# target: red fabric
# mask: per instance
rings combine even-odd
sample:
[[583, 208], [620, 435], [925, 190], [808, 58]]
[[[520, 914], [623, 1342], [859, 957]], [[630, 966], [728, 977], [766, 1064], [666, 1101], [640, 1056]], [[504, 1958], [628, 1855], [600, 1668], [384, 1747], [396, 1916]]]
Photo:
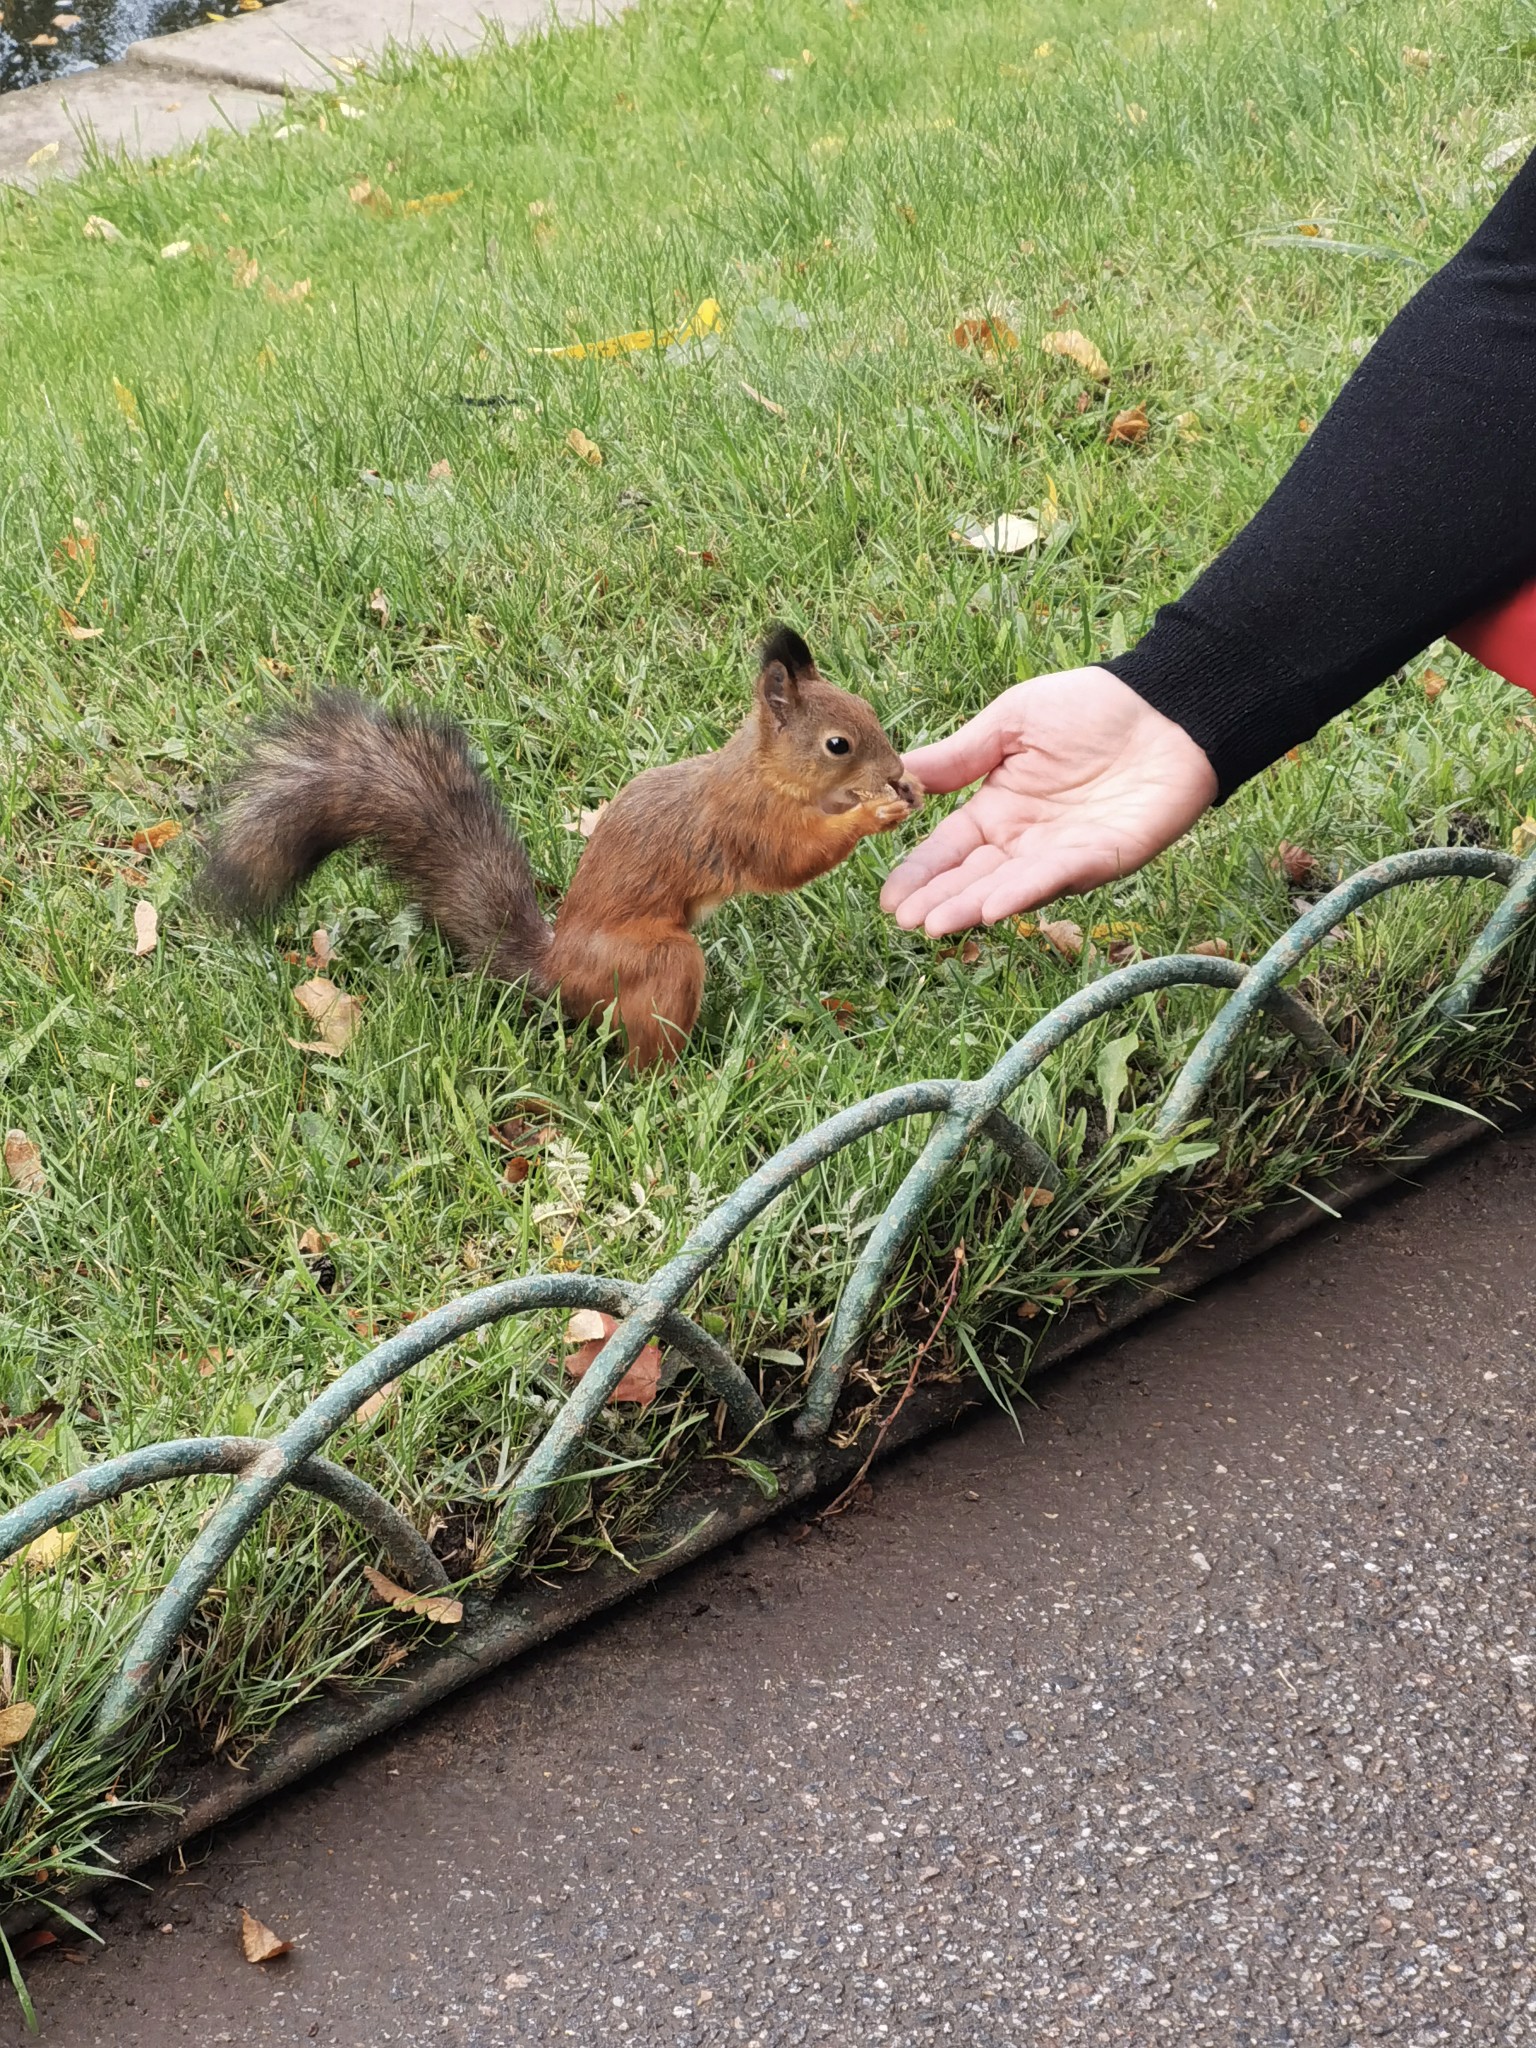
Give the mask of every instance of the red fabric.
[[1452, 642], [1509, 682], [1536, 695], [1536, 581], [1531, 582], [1504, 603], [1473, 617], [1448, 635]]

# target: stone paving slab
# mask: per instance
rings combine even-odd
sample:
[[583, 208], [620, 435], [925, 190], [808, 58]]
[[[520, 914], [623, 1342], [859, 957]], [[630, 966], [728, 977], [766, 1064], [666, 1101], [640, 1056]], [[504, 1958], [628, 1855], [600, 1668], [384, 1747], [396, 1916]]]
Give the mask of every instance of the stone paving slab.
[[[242, 131], [254, 126], [264, 113], [282, 105], [274, 96], [139, 70], [129, 75], [123, 65], [113, 65], [0, 97], [0, 180], [36, 182], [40, 177], [77, 170], [87, 155], [87, 137], [106, 150], [123, 150], [135, 157], [154, 157], [187, 147], [205, 132], [223, 126]], [[29, 160], [52, 144], [57, 151], [35, 164]]]

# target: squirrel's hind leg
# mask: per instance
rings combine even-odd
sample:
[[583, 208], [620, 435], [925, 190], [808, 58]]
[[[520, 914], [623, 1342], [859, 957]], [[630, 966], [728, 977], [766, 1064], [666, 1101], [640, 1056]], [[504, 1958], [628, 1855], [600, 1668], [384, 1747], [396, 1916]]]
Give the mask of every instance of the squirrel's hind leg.
[[698, 1017], [705, 977], [704, 955], [689, 932], [669, 927], [608, 927], [574, 941], [557, 927], [553, 965], [563, 1009], [570, 1016], [595, 1021], [617, 997], [619, 1021], [625, 1033], [629, 1065], [633, 1071], [676, 1060]]

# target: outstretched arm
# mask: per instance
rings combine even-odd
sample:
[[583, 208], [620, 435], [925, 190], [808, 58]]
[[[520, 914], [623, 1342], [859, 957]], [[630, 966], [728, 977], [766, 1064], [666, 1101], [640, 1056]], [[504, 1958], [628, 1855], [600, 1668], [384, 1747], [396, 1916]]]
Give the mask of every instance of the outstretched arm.
[[1131, 871], [1180, 836], [1206, 805], [1226, 795], [1376, 686], [1431, 640], [1511, 594], [1536, 567], [1536, 158], [1530, 160], [1464, 248], [1416, 294], [1377, 341], [1264, 506], [1182, 598], [1162, 610], [1139, 645], [1108, 664], [1019, 684], [948, 740], [913, 753], [908, 764], [932, 791], [960, 788], [984, 775], [984, 787], [894, 871], [881, 899], [902, 923], [939, 935], [1002, 917]]

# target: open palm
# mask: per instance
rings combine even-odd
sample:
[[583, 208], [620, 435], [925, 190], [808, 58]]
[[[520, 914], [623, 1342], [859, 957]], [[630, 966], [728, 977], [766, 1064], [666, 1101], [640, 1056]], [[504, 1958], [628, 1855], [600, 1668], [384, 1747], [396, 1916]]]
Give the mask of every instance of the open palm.
[[935, 938], [1007, 917], [1131, 873], [1182, 835], [1217, 796], [1216, 778], [1205, 755], [1190, 737], [1105, 669], [1090, 667], [1043, 676], [1013, 687], [948, 738], [905, 755], [904, 766], [928, 791], [954, 791], [985, 777], [979, 790], [935, 829], [888, 877], [880, 901], [906, 929], [921, 925]]

